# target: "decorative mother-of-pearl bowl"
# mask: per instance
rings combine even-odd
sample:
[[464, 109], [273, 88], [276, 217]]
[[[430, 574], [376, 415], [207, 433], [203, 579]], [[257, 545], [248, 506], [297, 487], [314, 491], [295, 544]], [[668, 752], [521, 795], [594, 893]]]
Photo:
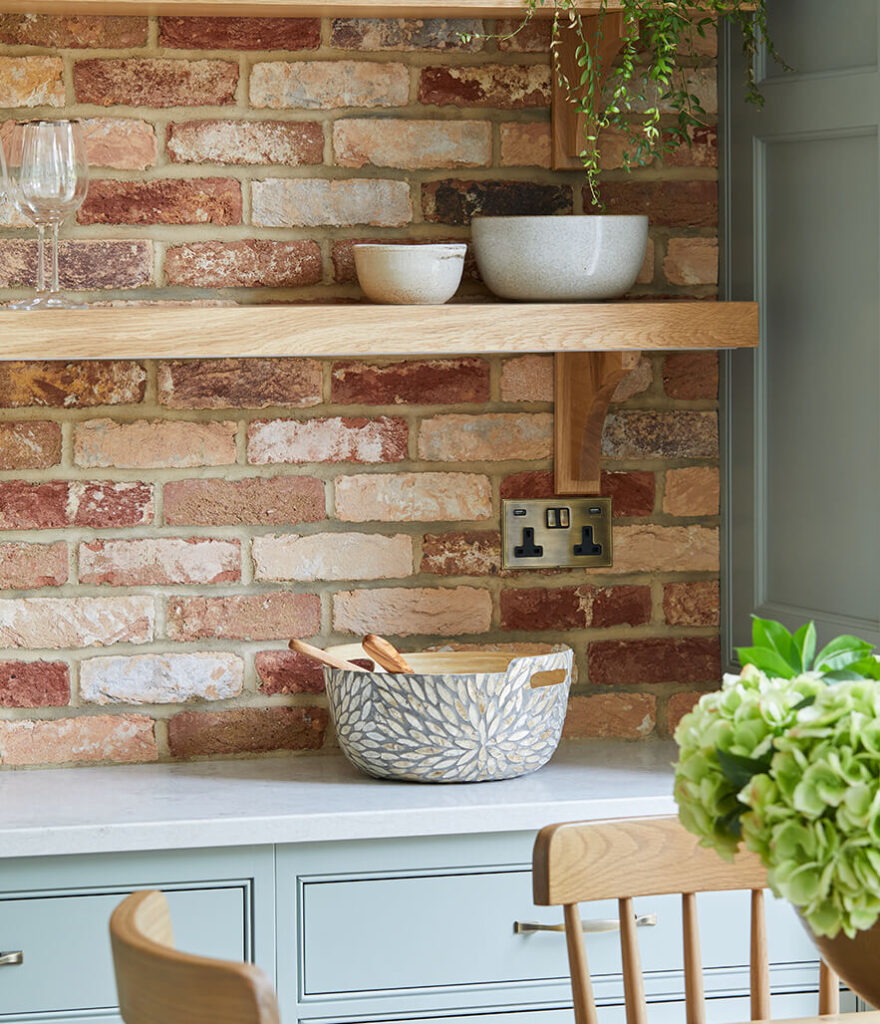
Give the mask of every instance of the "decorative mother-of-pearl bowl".
[[360, 243], [353, 246], [354, 260], [359, 283], [366, 296], [375, 303], [390, 304], [441, 304], [447, 302], [454, 294], [462, 278], [467, 243], [429, 244], [384, 244]]
[[632, 287], [644, 262], [648, 229], [648, 217], [639, 215], [574, 215], [570, 216], [477, 216], [472, 219], [472, 239], [474, 252], [481, 276], [493, 293], [502, 298], [523, 301], [593, 301], [620, 297]]
[[[508, 779], [536, 771], [550, 759], [558, 744], [563, 727], [572, 672], [573, 654], [569, 648], [538, 656], [479, 652], [429, 652], [404, 655], [415, 672], [409, 674], [324, 668], [327, 696], [341, 750], [352, 763], [371, 776], [421, 782], [473, 782]], [[359, 647], [349, 645], [330, 650], [346, 659], [364, 656]]]

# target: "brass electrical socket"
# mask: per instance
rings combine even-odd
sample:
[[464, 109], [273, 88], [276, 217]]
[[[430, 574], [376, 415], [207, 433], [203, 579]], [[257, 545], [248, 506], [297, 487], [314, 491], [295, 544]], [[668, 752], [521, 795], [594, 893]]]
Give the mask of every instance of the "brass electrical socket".
[[606, 567], [612, 565], [611, 499], [591, 497], [562, 497], [533, 500], [504, 500], [502, 516], [502, 565], [504, 569], [559, 568], [584, 566], [589, 567]]

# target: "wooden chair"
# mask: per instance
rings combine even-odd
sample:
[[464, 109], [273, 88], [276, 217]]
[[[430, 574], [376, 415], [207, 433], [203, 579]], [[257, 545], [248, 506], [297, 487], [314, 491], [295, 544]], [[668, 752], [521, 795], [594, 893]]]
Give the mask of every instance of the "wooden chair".
[[277, 1000], [270, 980], [263, 971], [251, 964], [218, 960], [181, 953], [174, 949], [171, 921], [164, 895], [157, 891], [137, 891], [126, 898], [115, 908], [110, 921], [111, 944], [121, 1015], [126, 1024], [280, 1024]]
[[[696, 837], [685, 830], [675, 817], [649, 817], [552, 825], [540, 831], [533, 849], [533, 886], [536, 905], [563, 906], [576, 1024], [598, 1024], [578, 904], [582, 901], [618, 898], [624, 993], [627, 1024], [647, 1024], [646, 1005], [632, 898], [651, 895], [682, 894], [686, 1024], [706, 1024], [696, 903], [696, 893], [743, 889], [751, 890], [751, 952], [750, 963], [751, 1019], [766, 1020], [770, 1017], [769, 970], [764, 905], [766, 870], [756, 855], [744, 853], [728, 864], [713, 851], [700, 847]], [[820, 968], [819, 1014], [839, 1013], [839, 984], [837, 976], [821, 961]]]

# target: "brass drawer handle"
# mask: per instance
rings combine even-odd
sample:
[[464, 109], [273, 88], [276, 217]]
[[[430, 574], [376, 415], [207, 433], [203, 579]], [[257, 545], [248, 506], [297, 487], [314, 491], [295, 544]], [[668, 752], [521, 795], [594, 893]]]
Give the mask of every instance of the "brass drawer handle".
[[[619, 931], [619, 921], [615, 918], [602, 919], [582, 920], [581, 925], [584, 933], [598, 933]], [[551, 925], [520, 921], [514, 921], [514, 934], [526, 934], [538, 932], [565, 932], [564, 924]], [[652, 927], [657, 925], [657, 914], [651, 914], [637, 915], [635, 921], [637, 927]]]
[[8, 966], [19, 965], [23, 963], [23, 951], [11, 951], [9, 952], [0, 952], [0, 966]]

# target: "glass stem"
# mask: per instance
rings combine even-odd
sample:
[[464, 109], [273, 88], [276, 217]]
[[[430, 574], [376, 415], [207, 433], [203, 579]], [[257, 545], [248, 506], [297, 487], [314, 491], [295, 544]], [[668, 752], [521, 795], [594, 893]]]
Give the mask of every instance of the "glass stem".
[[57, 295], [59, 291], [59, 277], [58, 256], [60, 223], [54, 222], [51, 226], [51, 273], [49, 289], [50, 295]]
[[39, 295], [45, 291], [45, 225], [39, 224], [37, 228], [38, 249], [37, 254], [36, 281], [36, 293]]

